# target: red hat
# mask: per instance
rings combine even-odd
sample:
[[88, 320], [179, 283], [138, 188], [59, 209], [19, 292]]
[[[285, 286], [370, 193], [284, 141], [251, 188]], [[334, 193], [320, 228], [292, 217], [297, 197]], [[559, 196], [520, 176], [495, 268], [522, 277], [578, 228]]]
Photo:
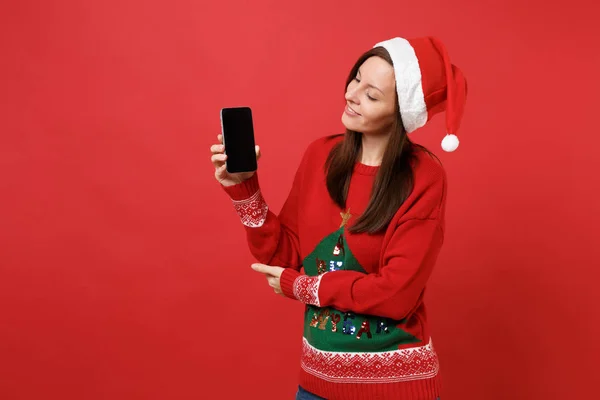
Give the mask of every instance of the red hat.
[[412, 39], [407, 39], [396, 37], [377, 44], [373, 47], [382, 47], [387, 50], [393, 62], [400, 113], [406, 132], [410, 133], [425, 125], [434, 115], [442, 111], [446, 110], [446, 123], [447, 133], [441, 144], [444, 151], [451, 152], [457, 149], [459, 143], [456, 133], [460, 125], [466, 100], [467, 88], [466, 80], [460, 69], [451, 63], [447, 51], [441, 41], [434, 37], [427, 37]]

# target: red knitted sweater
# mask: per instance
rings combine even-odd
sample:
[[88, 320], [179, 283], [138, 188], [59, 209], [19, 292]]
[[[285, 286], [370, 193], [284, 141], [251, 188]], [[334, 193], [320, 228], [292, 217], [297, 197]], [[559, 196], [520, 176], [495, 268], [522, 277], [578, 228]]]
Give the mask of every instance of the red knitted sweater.
[[278, 216], [270, 210], [260, 191], [258, 174], [240, 184], [224, 188], [231, 198], [245, 228], [250, 250], [259, 262], [285, 268], [281, 278], [281, 286], [285, 295], [305, 303], [305, 319], [299, 384], [307, 390], [327, 399], [375, 399], [434, 400], [440, 395], [439, 362], [431, 340], [423, 298], [427, 283], [443, 242], [446, 193], [446, 176], [440, 162], [420, 149], [413, 165], [414, 185], [412, 192], [399, 209], [385, 231], [378, 234], [354, 234], [346, 230], [366, 208], [378, 168], [356, 162], [347, 199], [347, 210], [341, 210], [330, 198], [325, 183], [324, 163], [331, 148], [342, 139], [343, 134], [319, 139], [310, 144], [303, 157], [294, 179], [290, 193]]

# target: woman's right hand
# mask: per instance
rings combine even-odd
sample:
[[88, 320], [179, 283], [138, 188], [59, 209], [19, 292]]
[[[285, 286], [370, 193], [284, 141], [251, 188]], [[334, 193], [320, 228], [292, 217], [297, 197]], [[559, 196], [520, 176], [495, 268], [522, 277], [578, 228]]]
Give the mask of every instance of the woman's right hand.
[[[227, 156], [224, 152], [224, 148], [222, 135], [220, 133], [217, 137], [220, 144], [215, 144], [211, 146], [211, 154], [212, 152], [211, 160], [215, 168], [215, 177], [219, 183], [220, 183], [224, 186], [232, 186], [240, 183], [252, 177], [256, 171], [239, 173], [227, 173], [225, 161], [227, 160]], [[259, 159], [261, 155], [258, 144], [255, 148], [257, 160]]]

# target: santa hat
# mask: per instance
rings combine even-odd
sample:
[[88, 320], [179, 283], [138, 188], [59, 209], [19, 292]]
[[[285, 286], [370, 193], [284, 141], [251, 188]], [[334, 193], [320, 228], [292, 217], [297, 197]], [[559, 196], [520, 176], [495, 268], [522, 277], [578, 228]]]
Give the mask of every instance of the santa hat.
[[425, 125], [436, 113], [446, 110], [446, 125], [447, 133], [441, 144], [444, 151], [451, 152], [457, 149], [459, 142], [456, 134], [459, 127], [465, 104], [467, 91], [467, 84], [465, 78], [459, 68], [450, 63], [449, 57], [445, 47], [439, 39], [432, 37], [425, 37], [413, 39], [407, 39], [396, 37], [377, 44], [373, 47], [384, 47], [388, 52], [393, 62], [401, 119], [408, 134]]

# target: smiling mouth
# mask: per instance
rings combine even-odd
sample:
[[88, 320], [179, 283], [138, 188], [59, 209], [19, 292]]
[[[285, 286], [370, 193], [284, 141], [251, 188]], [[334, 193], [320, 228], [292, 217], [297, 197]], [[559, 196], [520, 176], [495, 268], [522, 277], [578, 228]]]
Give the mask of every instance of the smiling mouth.
[[359, 116], [360, 114], [355, 111], [348, 105], [346, 105], [346, 112], [351, 115], [355, 115]]

